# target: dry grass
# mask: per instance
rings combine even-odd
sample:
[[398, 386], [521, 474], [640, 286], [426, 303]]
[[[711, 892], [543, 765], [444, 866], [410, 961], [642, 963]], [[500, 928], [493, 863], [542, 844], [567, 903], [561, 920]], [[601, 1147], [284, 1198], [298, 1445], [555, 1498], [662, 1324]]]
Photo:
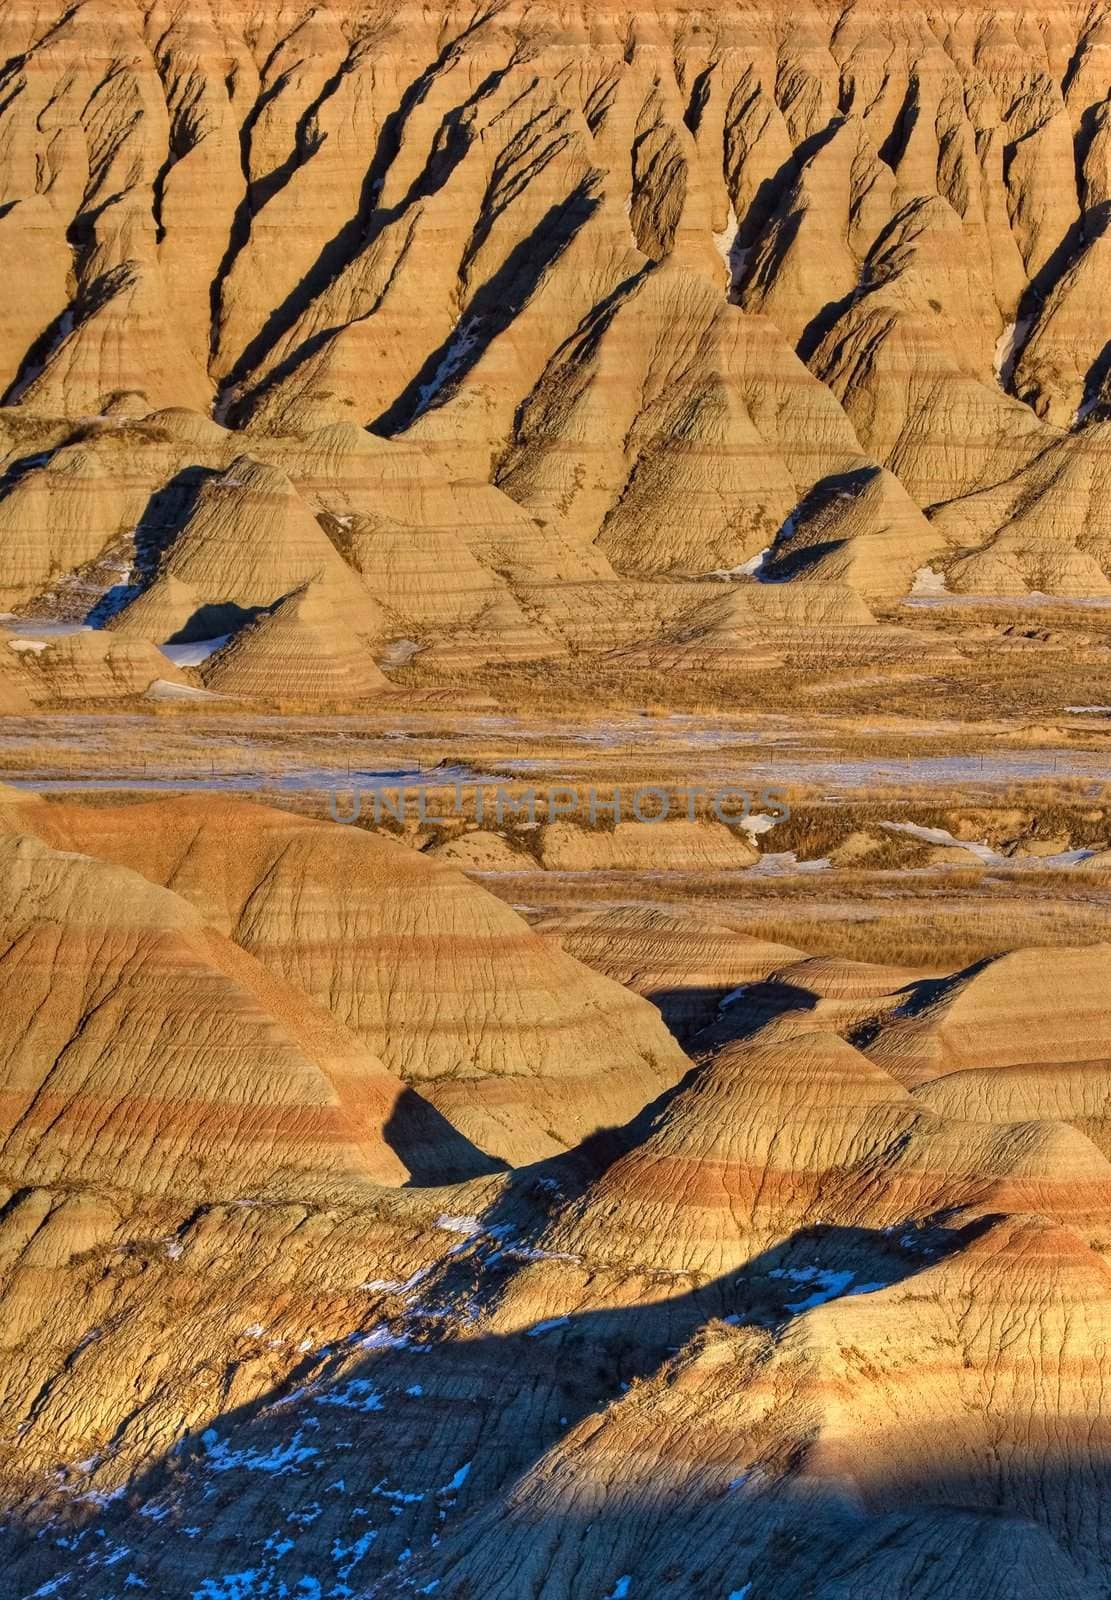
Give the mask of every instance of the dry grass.
[[906, 906], [882, 909], [861, 905], [854, 909], [845, 907], [836, 919], [808, 917], [803, 907], [797, 915], [785, 914], [782, 907], [748, 907], [746, 930], [768, 939], [795, 945], [811, 953], [871, 963], [905, 965], [933, 972], [952, 972], [986, 957], [1021, 947], [1073, 946], [1105, 942], [1111, 937], [1111, 922], [1107, 902], [1097, 908], [1079, 903], [1013, 904], [1006, 906], [971, 899], [930, 905], [921, 899]]

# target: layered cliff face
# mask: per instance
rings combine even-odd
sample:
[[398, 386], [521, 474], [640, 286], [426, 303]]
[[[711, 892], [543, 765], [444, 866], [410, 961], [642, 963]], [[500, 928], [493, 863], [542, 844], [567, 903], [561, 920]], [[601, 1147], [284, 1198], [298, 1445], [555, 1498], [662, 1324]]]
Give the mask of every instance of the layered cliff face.
[[[386, 635], [415, 637], [432, 668], [561, 657], [561, 585], [597, 582], [593, 648], [621, 646], [629, 579], [739, 573], [767, 551], [766, 573], [848, 584], [866, 601], [898, 599], [927, 564], [969, 594], [1108, 593], [1105, 254], [1111, 203], [1110, 13], [1099, 3], [1027, 8], [740, 3], [603, 9], [553, 5], [228, 7], [201, 0], [127, 8], [86, 0], [67, 8], [13, 0], [0, 19], [0, 258], [9, 284], [0, 330], [6, 466], [0, 509], [4, 602], [15, 609], [68, 592], [73, 620], [100, 626], [125, 598], [128, 628], [158, 645], [188, 629], [221, 638], [309, 581], [323, 585], [311, 627], [285, 611], [278, 635], [343, 666], [270, 674], [265, 635], [218, 678], [228, 692], [359, 700], [375, 680], [351, 667], [351, 629], [369, 655]], [[283, 527], [264, 554], [252, 529]], [[75, 604], [98, 583], [109, 605]]]

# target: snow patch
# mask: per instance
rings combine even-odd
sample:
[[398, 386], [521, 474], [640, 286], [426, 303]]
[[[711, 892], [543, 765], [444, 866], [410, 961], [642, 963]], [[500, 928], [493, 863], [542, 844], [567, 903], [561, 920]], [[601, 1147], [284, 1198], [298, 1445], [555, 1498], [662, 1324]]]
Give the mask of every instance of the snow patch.
[[146, 690], [144, 698], [163, 700], [213, 700], [225, 697], [211, 691], [162, 679], [155, 679]]
[[531, 1338], [539, 1337], [547, 1332], [567, 1325], [571, 1320], [569, 1316], [561, 1316], [540, 1322], [527, 1330], [527, 1336]]
[[473, 1463], [468, 1461], [459, 1468], [448, 1483], [443, 1486], [438, 1492], [442, 1494], [452, 1493], [458, 1491], [469, 1476]]
[[422, 415], [458, 374], [472, 352], [478, 348], [481, 338], [480, 319], [464, 316], [449, 339], [444, 354], [428, 383], [420, 386], [413, 421]]
[[314, 1405], [337, 1407], [365, 1413], [380, 1411], [384, 1409], [382, 1396], [367, 1379], [353, 1378], [341, 1389], [317, 1396], [314, 1400]]
[[161, 653], [177, 667], [194, 667], [205, 661], [231, 640], [232, 634], [226, 634], [208, 639], [179, 644], [166, 643], [158, 646]]
[[738, 577], [752, 577], [759, 578], [772, 553], [772, 546], [769, 545], [743, 563], [728, 569], [713, 569], [706, 575], [721, 580], [727, 580]]
[[287, 1444], [273, 1446], [268, 1450], [253, 1448], [234, 1450], [227, 1441], [221, 1439], [215, 1430], [210, 1428], [201, 1435], [201, 1442], [206, 1452], [205, 1463], [210, 1470], [220, 1473], [237, 1469], [260, 1471], [280, 1476], [298, 1471], [301, 1464], [319, 1454], [318, 1449], [301, 1445], [301, 1430], [297, 1431]]
[[1018, 357], [1036, 321], [1032, 316], [1007, 324], [995, 345], [993, 366], [996, 379], [1005, 391], [1010, 390]]
[[756, 814], [750, 816], [739, 823], [741, 830], [752, 836], [763, 834], [777, 825], [778, 819], [766, 814]]
[[724, 1011], [742, 999], [753, 985], [747, 984], [738, 987], [724, 995], [719, 1002], [718, 1008], [719, 1012]]
[[471, 1237], [483, 1231], [476, 1216], [459, 1215], [461, 1216], [441, 1215], [436, 1220], [435, 1226], [443, 1230]]
[[988, 865], [998, 864], [1006, 859], [984, 842], [960, 840], [944, 829], [909, 823], [882, 822], [881, 826], [887, 831], [903, 834], [930, 844], [959, 848], [966, 851], [977, 859]]
[[786, 1309], [793, 1314], [801, 1313], [837, 1298], [854, 1296], [873, 1292], [888, 1286], [882, 1282], [855, 1283], [855, 1273], [851, 1270], [836, 1271], [814, 1267], [772, 1269], [767, 1276], [799, 1284], [814, 1285], [812, 1292], [799, 1301], [786, 1303]]
[[936, 598], [946, 596], [950, 593], [946, 584], [945, 576], [927, 565], [916, 570], [909, 594], [915, 598]]
[[782, 876], [796, 874], [812, 874], [831, 869], [832, 864], [828, 858], [821, 858], [799, 862], [794, 851], [764, 854], [759, 862], [746, 870], [746, 875], [773, 876]]

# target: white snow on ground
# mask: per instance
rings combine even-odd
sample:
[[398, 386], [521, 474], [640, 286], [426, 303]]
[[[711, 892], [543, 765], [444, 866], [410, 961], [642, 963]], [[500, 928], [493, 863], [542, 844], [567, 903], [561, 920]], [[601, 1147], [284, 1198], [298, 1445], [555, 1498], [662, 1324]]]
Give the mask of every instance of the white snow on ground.
[[440, 393], [451, 381], [463, 366], [467, 358], [479, 345], [481, 332], [478, 320], [464, 317], [451, 335], [445, 353], [428, 383], [420, 386], [414, 420], [425, 412]]
[[752, 985], [747, 984], [739, 986], [722, 997], [718, 1007], [719, 1011], [724, 1011], [744, 997]]
[[772, 546], [769, 545], [743, 563], [728, 569], [712, 569], [707, 576], [723, 580], [727, 580], [737, 577], [759, 577], [772, 551]]
[[726, 227], [722, 232], [712, 234], [713, 241], [717, 250], [727, 267], [731, 267], [731, 254], [738, 226], [738, 219], [731, 203], [728, 212]]
[[231, 639], [231, 633], [209, 639], [179, 644], [168, 643], [159, 645], [160, 652], [175, 665], [181, 667], [192, 667], [201, 664]]
[[830, 869], [832, 864], [827, 858], [821, 858], [800, 862], [793, 851], [775, 853], [765, 853], [758, 862], [746, 870], [746, 875], [773, 876], [783, 876], [797, 874], [811, 874]]
[[45, 650], [49, 643], [45, 640], [25, 638], [9, 640], [9, 648], [14, 651], [21, 652], [32, 652], [37, 653]]
[[457, 1492], [463, 1485], [470, 1473], [473, 1463], [469, 1460], [459, 1468], [448, 1483], [442, 1486], [438, 1493], [443, 1494]]
[[209, 1428], [200, 1436], [206, 1452], [206, 1466], [214, 1472], [224, 1472], [239, 1468], [270, 1473], [279, 1476], [298, 1471], [301, 1464], [319, 1454], [319, 1449], [301, 1445], [302, 1432], [299, 1428], [288, 1443], [274, 1446], [267, 1450], [254, 1449], [234, 1450], [227, 1441], [221, 1439], [214, 1428]]
[[436, 1227], [443, 1230], [471, 1237], [483, 1230], [476, 1216], [460, 1216], [442, 1215], [436, 1219]]
[[1049, 869], [1066, 868], [1082, 864], [1103, 849], [1103, 845], [1067, 850], [1044, 856], [1009, 857], [996, 851], [985, 842], [960, 840], [946, 830], [907, 823], [882, 822], [881, 826], [887, 831], [903, 834], [931, 844], [961, 849], [988, 866], [1016, 871], [1039, 871]]
[[850, 1270], [836, 1271], [811, 1267], [772, 1269], [770, 1277], [815, 1287], [802, 1300], [788, 1303], [786, 1309], [793, 1313], [799, 1313], [843, 1296], [854, 1296], [873, 1292], [888, 1286], [882, 1282], [871, 1282], [856, 1284], [854, 1272]]
[[883, 822], [881, 826], [888, 831], [904, 834], [930, 844], [960, 848], [987, 864], [996, 864], [1007, 859], [985, 843], [960, 840], [943, 828], [928, 827], [910, 823]]
[[83, 631], [90, 631], [83, 622], [79, 622], [46, 618], [18, 617], [10, 613], [0, 614], [0, 627], [18, 637], [48, 642], [50, 638], [64, 636]]
[[186, 684], [178, 684], [164, 679], [155, 679], [146, 690], [144, 698], [164, 700], [198, 700], [226, 698], [222, 695]]
[[[205, 1578], [195, 1592], [193, 1600], [252, 1600], [255, 1596], [265, 1592], [256, 1586], [265, 1576], [263, 1568], [249, 1568], [217, 1578]], [[267, 1577], [266, 1588], [270, 1587]]]
[[725, 229], [711, 235], [715, 246], [729, 274], [727, 298], [731, 298], [738, 290], [746, 272], [752, 248], [737, 248], [738, 221], [734, 208], [730, 203]]
[[944, 574], [939, 573], [927, 565], [916, 570], [910, 592], [911, 596], [916, 598], [945, 596], [949, 594]]
[[1007, 324], [995, 346], [993, 367], [996, 379], [1004, 390], [1010, 389], [1018, 357], [1034, 325], [1035, 318], [1029, 317]]
[[545, 1333], [569, 1324], [570, 1316], [560, 1316], [536, 1324], [527, 1330], [527, 1336], [535, 1338]]
[[399, 639], [389, 642], [378, 656], [378, 665], [385, 667], [396, 667], [405, 666], [423, 648], [419, 642], [408, 639]]
[[1111, 705], [1071, 705], [1064, 708], [1067, 713], [1074, 714], [1111, 714]]
[[761, 835], [777, 825], [777, 819], [767, 814], [754, 814], [740, 822], [741, 829], [751, 835]]
[[332, 1406], [367, 1413], [384, 1409], [382, 1396], [367, 1379], [360, 1378], [352, 1378], [342, 1388], [315, 1396], [312, 1403], [321, 1406]]

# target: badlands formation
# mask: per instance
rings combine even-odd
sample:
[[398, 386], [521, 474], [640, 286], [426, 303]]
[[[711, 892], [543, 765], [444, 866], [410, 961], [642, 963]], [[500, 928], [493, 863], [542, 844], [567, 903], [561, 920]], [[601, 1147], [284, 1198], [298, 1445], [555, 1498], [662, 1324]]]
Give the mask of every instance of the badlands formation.
[[[0, 1334], [0, 1588], [18, 1600], [1105, 1600], [1111, 1589], [1111, 673], [1111, 5], [1102, 0], [709, 0], [704, 4], [376, 0], [6, 0], [0, 7]], [[691, 796], [654, 827], [614, 807], [639, 784]], [[528, 784], [602, 799], [527, 816]], [[725, 786], [759, 795], [743, 827], [712, 799]], [[416, 811], [370, 803], [393, 786], [421, 794]]]
[[164, 684], [253, 705], [359, 706], [411, 685], [479, 684], [545, 667], [571, 682], [691, 670], [725, 678], [781, 667], [805, 650], [851, 661], [948, 653], [935, 611], [902, 605], [912, 590], [933, 599], [1111, 598], [1111, 364], [1103, 299], [1111, 257], [1111, 14], [1099, 0], [1021, 7], [760, 0], [606, 8], [499, 0], [483, 5], [274, 4], [8, 0], [0, 17], [0, 257], [8, 290], [0, 317], [0, 604], [8, 614], [2, 695], [16, 707], [165, 697]]

